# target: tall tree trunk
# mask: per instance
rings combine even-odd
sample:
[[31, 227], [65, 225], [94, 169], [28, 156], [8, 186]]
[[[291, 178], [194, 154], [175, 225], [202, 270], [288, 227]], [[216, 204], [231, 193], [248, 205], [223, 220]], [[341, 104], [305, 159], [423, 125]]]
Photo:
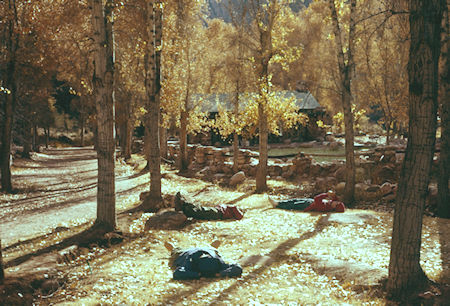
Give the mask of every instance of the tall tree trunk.
[[187, 132], [188, 116], [190, 95], [191, 77], [190, 54], [190, 44], [188, 41], [186, 50], [187, 60], [187, 75], [186, 90], [186, 94], [184, 104], [184, 109], [181, 110], [180, 121], [180, 144], [179, 142], [180, 148], [180, 171], [183, 172], [187, 170], [189, 165], [188, 152], [187, 144], [188, 140], [187, 139]]
[[167, 136], [167, 129], [162, 125], [162, 121], [160, 119], [159, 135], [160, 133], [160, 145], [161, 157], [167, 159], [168, 155]]
[[131, 157], [132, 136], [133, 134], [133, 119], [134, 115], [132, 113], [132, 101], [130, 100], [125, 106], [125, 117], [126, 119], [124, 124], [123, 125], [124, 132], [123, 133], [123, 141], [124, 143], [122, 149], [122, 156], [123, 156], [125, 160], [129, 160]]
[[49, 141], [50, 127], [44, 127], [45, 139], [45, 145], [46, 149], [48, 149]]
[[450, 39], [450, 31], [448, 7], [444, 6], [443, 23], [443, 33], [441, 60], [440, 85], [440, 106], [441, 128], [440, 161], [438, 184], [438, 201], [437, 216], [444, 218], [450, 218], [450, 193], [449, 189], [450, 169], [450, 87], [449, 83], [450, 77], [450, 53], [449, 49]]
[[187, 141], [187, 118], [188, 114], [187, 111], [182, 110], [180, 118], [180, 137], [179, 142], [180, 150], [180, 154], [179, 158], [180, 162], [180, 171], [182, 172], [187, 170], [189, 165], [188, 162]]
[[268, 81], [268, 70], [269, 58], [264, 58], [262, 65], [262, 77], [260, 81], [260, 87], [259, 91], [260, 99], [258, 103], [258, 114], [259, 136], [259, 160], [256, 177], [256, 192], [261, 193], [267, 190], [267, 176], [268, 154], [268, 125], [266, 112], [267, 108], [266, 94], [264, 90], [268, 90], [269, 86]]
[[[132, 134], [133, 132], [131, 120], [131, 119], [128, 115], [128, 118], [124, 125], [124, 130], [125, 128], [124, 135], [124, 144], [122, 150], [122, 154], [125, 160], [129, 160], [131, 157]], [[130, 115], [130, 113], [128, 110], [128, 114]]]
[[341, 27], [339, 23], [337, 12], [334, 0], [329, 1], [335, 37], [338, 49], [337, 53], [340, 76], [340, 84], [341, 98], [344, 115], [345, 137], [346, 172], [346, 181], [344, 193], [344, 200], [347, 205], [352, 205], [354, 201], [355, 185], [355, 171], [354, 148], [354, 138], [353, 115], [351, 109], [352, 101], [351, 82], [354, 69], [353, 53], [354, 42], [355, 24], [354, 17], [356, 6], [356, 0], [350, 0], [350, 21], [348, 43], [346, 55], [347, 55], [346, 59], [344, 53], [342, 33]]
[[147, 1], [147, 41], [146, 68], [147, 74], [146, 81], [146, 90], [148, 102], [148, 120], [147, 124], [150, 132], [149, 137], [149, 153], [148, 157], [150, 174], [151, 179], [150, 184], [150, 195], [149, 200], [145, 201], [144, 204], [148, 210], [153, 209], [162, 201], [161, 190], [160, 152], [159, 135], [159, 111], [160, 113], [159, 96], [157, 99], [157, 94], [159, 94], [160, 84], [159, 85], [160, 80], [158, 74], [156, 62], [156, 52], [155, 48], [156, 36], [155, 32], [158, 27], [156, 24], [159, 9], [156, 9], [155, 2], [153, 1]]
[[24, 122], [24, 126], [22, 131], [23, 141], [23, 149], [21, 154], [23, 158], [30, 158], [30, 153], [32, 149], [32, 138], [31, 127], [31, 123], [29, 120], [25, 119]]
[[259, 160], [256, 177], [256, 192], [259, 193], [264, 192], [267, 188], [267, 175], [268, 153], [268, 128], [267, 117], [265, 114], [265, 105], [260, 102], [258, 106], [258, 112], [259, 120], [258, 118], [259, 126]]
[[9, 0], [8, 7], [11, 16], [7, 22], [7, 39], [6, 43], [7, 49], [7, 58], [6, 71], [5, 86], [9, 91], [6, 96], [4, 107], [4, 117], [3, 130], [1, 135], [2, 141], [2, 145], [0, 149], [1, 173], [1, 189], [7, 192], [12, 192], [12, 185], [10, 164], [10, 160], [12, 137], [12, 128], [14, 120], [14, 110], [16, 102], [16, 54], [18, 47], [18, 35], [16, 32], [15, 27], [18, 19], [15, 0]]
[[38, 128], [36, 123], [34, 123], [33, 128], [33, 151], [35, 152], [39, 152], [39, 137]]
[[[81, 106], [80, 119], [80, 146], [83, 147], [84, 147], [85, 143], [84, 137], [85, 133], [85, 113], [84, 108], [85, 107]], [[83, 104], [85, 101], [80, 102]]]
[[[235, 173], [238, 171], [239, 163], [238, 164], [239, 156], [239, 140], [237, 132], [233, 133], [233, 172]], [[238, 120], [239, 112], [239, 100], [240, 82], [239, 78], [237, 78], [235, 84], [235, 91], [236, 89], [234, 100], [234, 110], [233, 108], [234, 116], [235, 120]]]
[[107, 0], [104, 7], [101, 0], [91, 0], [92, 12], [92, 21], [94, 32], [94, 38], [96, 49], [94, 54], [95, 58], [95, 70], [93, 83], [97, 114], [97, 138], [98, 178], [97, 201], [97, 215], [96, 224], [106, 231], [113, 231], [116, 227], [115, 200], [115, 151], [114, 128], [114, 56], [113, 25], [113, 12], [114, 4], [113, 0]]
[[[267, 98], [267, 94], [270, 89], [269, 78], [269, 63], [272, 56], [272, 33], [273, 23], [275, 19], [274, 11], [269, 13], [268, 20], [264, 20], [260, 15], [258, 23], [263, 23], [257, 27], [259, 27], [259, 40], [260, 44], [259, 57], [260, 64], [259, 78], [260, 76], [259, 85], [258, 116], [259, 140], [259, 159], [256, 177], [256, 192], [260, 193], [267, 190], [267, 176], [268, 154], [268, 134], [267, 109], [268, 103]], [[276, 6], [276, 1], [269, 1], [270, 5], [269, 10], [275, 10]]]
[[426, 1], [410, 0], [410, 32], [411, 36], [408, 68], [409, 82], [409, 125], [408, 140], [405, 157], [402, 168], [395, 208], [387, 289], [392, 298], [402, 300], [410, 296], [412, 290], [423, 284], [427, 279], [420, 265], [420, 253], [423, 212], [430, 179], [430, 173], [434, 152], [437, 121], [438, 73], [438, 64], [440, 49], [440, 24], [445, 0], [430, 0]]
[[4, 282], [5, 275], [4, 271], [3, 260], [2, 253], [1, 242], [1, 238], [0, 240], [0, 284], [3, 284]]

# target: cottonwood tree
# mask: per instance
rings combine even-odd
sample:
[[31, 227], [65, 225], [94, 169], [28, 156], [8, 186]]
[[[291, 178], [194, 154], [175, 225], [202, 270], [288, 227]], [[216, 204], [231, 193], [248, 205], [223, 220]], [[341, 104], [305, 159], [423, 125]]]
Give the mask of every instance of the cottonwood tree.
[[116, 78], [116, 85], [115, 89], [116, 99], [116, 126], [122, 155], [125, 159], [129, 159], [131, 155], [132, 134], [135, 126], [145, 121], [144, 117], [145, 109], [145, 75], [144, 58], [146, 47], [146, 31], [141, 30], [146, 26], [146, 1], [122, 1], [118, 4], [120, 9], [116, 12], [114, 27], [115, 39], [117, 47], [115, 51], [117, 65], [115, 74]]
[[201, 112], [200, 105], [201, 101], [193, 101], [192, 97], [193, 93], [202, 93], [205, 74], [202, 65], [204, 51], [202, 43], [204, 33], [201, 19], [202, 15], [201, 10], [202, 6], [201, 2], [190, 0], [178, 0], [166, 3], [164, 12], [164, 45], [162, 56], [164, 60], [164, 78], [161, 91], [161, 105], [163, 109], [164, 125], [173, 122], [179, 129], [180, 154], [178, 159], [180, 171], [186, 171], [189, 164], [187, 146], [188, 134], [195, 134], [205, 129], [207, 125], [205, 113]]
[[[232, 85], [234, 85], [232, 103], [233, 107], [232, 111], [228, 110], [225, 112], [219, 112], [219, 116], [216, 121], [216, 127], [225, 138], [231, 133], [233, 136], [233, 170], [235, 173], [238, 169], [239, 151], [239, 136], [242, 131], [242, 126], [238, 124], [241, 120], [239, 119], [242, 114], [242, 107], [240, 101], [241, 93], [248, 89], [246, 79], [252, 76], [246, 76], [246, 71], [251, 71], [251, 64], [249, 51], [246, 45], [246, 35], [248, 12], [248, 8], [243, 0], [236, 4], [230, 0], [225, 5], [231, 20], [232, 28], [227, 31], [228, 41], [228, 52], [223, 53], [229, 55], [225, 57], [226, 76], [230, 79]], [[223, 128], [231, 128], [230, 132]], [[221, 119], [224, 119], [223, 124]]]
[[288, 5], [290, 1], [272, 0], [268, 1], [252, 0], [247, 3], [250, 16], [253, 19], [252, 26], [254, 41], [254, 60], [256, 83], [257, 92], [258, 92], [256, 113], [259, 139], [259, 160], [256, 177], [256, 192], [264, 192], [267, 188], [268, 139], [269, 129], [268, 115], [273, 111], [274, 102], [277, 98], [272, 94], [273, 88], [271, 81], [270, 63], [279, 58], [284, 58], [283, 48], [278, 48], [277, 44], [282, 46], [284, 41], [282, 36], [274, 40], [274, 31], [280, 18], [289, 11]]
[[161, 11], [162, 9], [160, 1], [147, 1], [146, 12], [146, 33], [145, 74], [145, 83], [147, 103], [146, 104], [147, 110], [146, 121], [145, 125], [148, 130], [149, 150], [148, 161], [151, 181], [149, 198], [143, 203], [148, 205], [144, 209], [150, 209], [162, 201], [161, 190], [160, 147], [159, 134], [160, 112], [160, 73], [160, 61], [162, 25]]
[[348, 27], [348, 37], [344, 41], [344, 31], [346, 27], [342, 24], [338, 17], [338, 11], [334, 0], [329, 0], [329, 5], [331, 13], [331, 18], [333, 26], [336, 45], [339, 71], [339, 90], [344, 117], [345, 133], [346, 176], [346, 181], [344, 193], [344, 201], [350, 205], [354, 202], [355, 190], [355, 168], [354, 145], [354, 136], [353, 117], [351, 109], [352, 101], [352, 94], [351, 83], [355, 68], [355, 65], [353, 57], [355, 37], [355, 20], [356, 0], [350, 0], [350, 21]]
[[444, 6], [443, 20], [442, 22], [443, 28], [442, 35], [442, 41], [440, 73], [440, 96], [439, 94], [440, 105], [439, 112], [441, 120], [441, 133], [440, 156], [440, 162], [438, 182], [438, 199], [437, 216], [445, 218], [450, 218], [450, 194], [449, 190], [450, 168], [450, 88], [449, 84], [450, 76], [450, 53], [449, 49], [450, 39], [450, 31], [448, 6]]
[[409, 123], [408, 140], [405, 157], [402, 167], [395, 207], [387, 288], [391, 298], [403, 300], [409, 297], [411, 293], [426, 282], [427, 278], [420, 265], [420, 256], [422, 223], [425, 201], [427, 195], [434, 152], [436, 135], [438, 99], [438, 64], [440, 49], [440, 27], [445, 1], [441, 0], [422, 1], [418, 0], [409, 0], [410, 43], [408, 70], [409, 82]]
[[2, 126], [1, 137], [0, 159], [1, 167], [1, 186], [3, 191], [11, 192], [13, 188], [12, 185], [10, 164], [13, 122], [14, 122], [14, 109], [16, 104], [17, 90], [16, 82], [17, 64], [17, 54], [19, 46], [18, 12], [18, 8], [15, 0], [9, 0], [3, 4], [3, 11], [5, 15], [4, 23], [6, 24], [4, 37], [5, 35], [4, 46], [1, 47], [5, 52], [5, 66], [6, 66], [1, 88], [2, 94], [4, 96], [3, 107], [3, 114], [4, 118]]
[[[360, 39], [363, 47], [356, 51], [356, 61], [360, 63], [357, 75], [354, 79], [355, 83], [354, 90], [361, 105], [363, 100], [368, 105], [374, 106], [382, 112], [379, 124], [383, 123], [386, 133], [386, 144], [390, 144], [391, 137], [394, 132], [398, 132], [407, 125], [408, 116], [407, 111], [407, 98], [408, 94], [407, 77], [407, 71], [408, 51], [409, 43], [407, 38], [409, 31], [406, 17], [403, 15], [391, 16], [398, 11], [405, 11], [399, 2], [394, 7], [391, 3], [377, 2], [371, 2], [366, 18], [361, 27]], [[377, 15], [379, 11], [386, 12], [395, 12]]]
[[0, 284], [3, 284], [5, 276], [3, 262], [2, 252], [1, 243], [1, 238], [0, 240]]
[[113, 231], [116, 227], [115, 200], [115, 153], [114, 130], [114, 52], [113, 29], [113, 18], [114, 0], [107, 0], [104, 6], [101, 0], [91, 0], [92, 14], [92, 23], [95, 49], [94, 53], [95, 63], [95, 69], [93, 83], [97, 114], [97, 144], [96, 144], [98, 164], [97, 214], [96, 225], [100, 228], [107, 231]]
[[[290, 45], [287, 40], [289, 32], [280, 20], [291, 18], [292, 12], [288, 5], [291, 1], [232, 1], [228, 2], [228, 11], [237, 12], [234, 14], [230, 13], [236, 33], [231, 38], [236, 41], [231, 61], [226, 62], [229, 72], [237, 75], [229, 77], [235, 85], [233, 111], [221, 110], [216, 120], [215, 126], [223, 137], [233, 134], [244, 134], [250, 136], [259, 135], [259, 162], [256, 177], [256, 192], [262, 192], [267, 189], [268, 133], [279, 134], [282, 128], [292, 128], [298, 123], [304, 121], [304, 116], [300, 115], [294, 101], [276, 92], [276, 87], [271, 83], [274, 67], [282, 66], [284, 71], [293, 62], [299, 58], [301, 47], [295, 44]], [[246, 82], [242, 82], [243, 74], [236, 74], [241, 71], [251, 71], [253, 75], [245, 76]], [[241, 91], [254, 91], [254, 94], [242, 94]], [[242, 100], [244, 105], [240, 106]]]

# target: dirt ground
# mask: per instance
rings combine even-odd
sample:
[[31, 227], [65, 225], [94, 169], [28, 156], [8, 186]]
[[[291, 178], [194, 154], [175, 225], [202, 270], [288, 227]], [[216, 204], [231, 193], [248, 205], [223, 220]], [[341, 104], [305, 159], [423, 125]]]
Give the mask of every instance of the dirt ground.
[[[154, 214], [126, 211], [139, 205], [139, 194], [148, 189], [149, 174], [141, 171], [145, 164], [143, 158], [135, 155], [129, 164], [118, 161], [116, 171], [118, 224], [125, 238], [122, 242], [107, 246], [95, 244], [77, 248], [61, 260], [62, 250], [70, 246], [70, 239], [87, 228], [95, 217], [96, 203], [96, 155], [90, 148], [53, 148], [34, 155], [32, 160], [16, 160], [13, 169], [13, 178], [18, 193], [11, 195], [0, 194], [0, 226], [7, 281], [0, 291], [3, 304], [78, 305], [120, 304], [133, 305], [249, 305], [271, 304], [308, 305], [318, 304], [327, 305], [383, 305], [387, 302], [381, 285], [387, 274], [392, 223], [392, 209], [383, 203], [362, 203], [344, 213], [308, 213], [287, 211], [271, 208], [266, 194], [254, 194], [254, 180], [249, 179], [235, 188], [227, 188], [226, 181], [211, 182], [178, 175], [170, 166], [163, 166], [162, 192], [168, 205], [176, 192], [180, 191], [193, 201], [206, 205], [221, 203], [233, 204], [246, 211], [241, 221], [212, 221], [192, 222], [182, 230], [144, 230], [145, 221]], [[244, 270], [241, 277], [233, 279], [202, 279], [188, 282], [172, 281], [172, 272], [168, 266], [168, 253], [163, 244], [166, 240], [184, 248], [207, 245], [216, 240], [220, 241], [219, 251], [227, 261], [240, 263]], [[450, 274], [450, 221], [424, 216], [421, 264], [430, 279], [441, 283], [416, 301], [426, 304], [444, 305], [447, 297]], [[268, 194], [279, 199], [297, 196], [312, 196], [313, 190], [308, 182], [295, 183], [270, 179]]]

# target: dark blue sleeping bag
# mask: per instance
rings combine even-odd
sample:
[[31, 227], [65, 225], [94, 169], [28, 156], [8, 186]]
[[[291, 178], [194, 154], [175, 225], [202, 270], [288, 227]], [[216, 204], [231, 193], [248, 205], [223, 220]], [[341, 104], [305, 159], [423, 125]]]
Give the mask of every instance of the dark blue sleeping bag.
[[174, 262], [175, 269], [172, 277], [176, 280], [197, 279], [201, 277], [214, 277], [218, 275], [224, 277], [236, 277], [242, 275], [242, 268], [237, 264], [226, 264], [216, 250], [205, 248], [192, 248], [182, 252]]

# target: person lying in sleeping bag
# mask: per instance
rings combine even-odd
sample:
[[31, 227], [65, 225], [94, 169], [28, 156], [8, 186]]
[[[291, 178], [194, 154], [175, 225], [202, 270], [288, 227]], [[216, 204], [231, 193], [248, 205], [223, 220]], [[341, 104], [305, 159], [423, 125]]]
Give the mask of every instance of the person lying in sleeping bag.
[[191, 248], [186, 250], [182, 250], [179, 248], [173, 247], [170, 243], [166, 242], [165, 245], [168, 250], [171, 251], [171, 255], [169, 264], [174, 271], [173, 276], [173, 280], [179, 280], [198, 279], [202, 277], [239, 277], [242, 273], [242, 269], [240, 265], [236, 264], [226, 264], [215, 248]]
[[274, 208], [279, 208], [291, 210], [301, 210], [305, 212], [312, 211], [325, 212], [329, 212], [333, 211], [338, 212], [345, 212], [345, 205], [339, 199], [333, 190], [330, 190], [326, 193], [322, 193], [314, 197], [314, 199], [308, 198], [299, 198], [280, 201], [276, 201], [270, 198], [268, 198]]
[[175, 195], [174, 202], [174, 207], [176, 211], [182, 211], [188, 218], [190, 217], [195, 219], [208, 220], [215, 220], [230, 219], [241, 220], [243, 217], [243, 213], [240, 209], [235, 206], [220, 204], [213, 207], [207, 207], [196, 204], [190, 203], [186, 200], [184, 196], [179, 192]]

